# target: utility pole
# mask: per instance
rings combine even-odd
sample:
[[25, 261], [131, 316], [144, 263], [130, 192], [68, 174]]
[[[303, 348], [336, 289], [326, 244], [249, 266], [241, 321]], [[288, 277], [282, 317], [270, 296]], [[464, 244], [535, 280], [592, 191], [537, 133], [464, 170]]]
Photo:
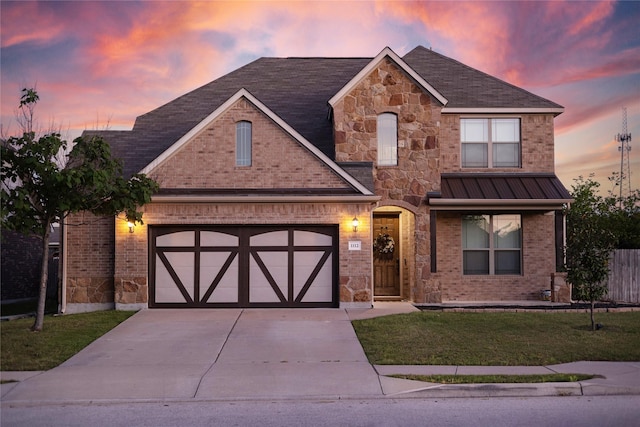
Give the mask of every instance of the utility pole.
[[627, 126], [627, 108], [623, 106], [622, 134], [620, 133], [615, 136], [615, 140], [620, 143], [617, 150], [621, 152], [620, 173], [619, 177], [620, 181], [620, 202], [622, 205], [622, 198], [628, 196], [631, 189], [631, 174], [629, 156], [631, 149], [630, 143], [631, 139], [631, 133], [628, 133]]

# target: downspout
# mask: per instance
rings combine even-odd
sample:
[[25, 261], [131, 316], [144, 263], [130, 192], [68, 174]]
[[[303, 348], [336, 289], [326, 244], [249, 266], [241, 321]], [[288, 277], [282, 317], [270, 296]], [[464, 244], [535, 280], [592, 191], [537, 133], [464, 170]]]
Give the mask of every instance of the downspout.
[[67, 302], [66, 298], [67, 280], [67, 229], [65, 225], [66, 221], [66, 218], [61, 221], [60, 258], [61, 271], [60, 278], [61, 276], [60, 285], [60, 301], [59, 314], [65, 314]]

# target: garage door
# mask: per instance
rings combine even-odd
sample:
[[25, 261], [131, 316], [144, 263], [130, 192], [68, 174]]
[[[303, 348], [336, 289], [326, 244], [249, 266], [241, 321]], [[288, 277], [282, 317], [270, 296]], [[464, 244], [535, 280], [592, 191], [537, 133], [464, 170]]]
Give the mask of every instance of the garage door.
[[150, 226], [150, 270], [149, 307], [338, 307], [337, 226], [304, 226], [178, 227]]

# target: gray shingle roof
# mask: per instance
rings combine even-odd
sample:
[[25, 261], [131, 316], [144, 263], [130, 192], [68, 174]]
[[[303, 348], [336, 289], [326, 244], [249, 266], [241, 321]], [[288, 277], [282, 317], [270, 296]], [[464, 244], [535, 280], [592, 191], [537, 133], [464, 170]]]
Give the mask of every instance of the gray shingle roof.
[[[335, 158], [332, 123], [328, 113], [328, 100], [364, 67], [370, 62], [372, 58], [261, 58], [186, 94], [137, 118], [132, 131], [92, 131], [87, 133], [103, 135], [112, 147], [112, 153], [123, 160], [125, 176], [129, 176], [140, 171], [243, 87], [330, 158]], [[423, 47], [417, 47], [402, 59], [449, 100], [448, 106], [473, 108], [498, 107], [559, 107], [558, 105]]]
[[562, 108], [562, 106], [468, 66], [422, 46], [418, 46], [402, 58], [403, 60], [437, 90], [448, 99], [447, 108]]

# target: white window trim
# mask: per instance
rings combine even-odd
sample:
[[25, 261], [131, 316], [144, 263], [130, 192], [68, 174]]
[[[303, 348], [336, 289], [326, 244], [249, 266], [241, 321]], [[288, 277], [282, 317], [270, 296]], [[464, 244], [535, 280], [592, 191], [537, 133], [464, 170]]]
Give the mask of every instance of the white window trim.
[[[522, 117], [518, 116], [465, 116], [460, 118], [459, 143], [460, 141], [460, 167], [464, 169], [521, 169], [523, 161], [522, 160]], [[494, 142], [492, 140], [492, 119], [517, 119], [519, 122], [519, 126], [518, 157], [518, 166], [494, 166], [493, 147]], [[487, 167], [477, 166], [463, 166], [463, 144], [465, 144], [462, 140], [462, 120], [466, 119], [480, 119], [488, 121], [488, 141], [486, 142], [487, 146]], [[483, 144], [485, 142], [471, 142], [469, 143]]]

